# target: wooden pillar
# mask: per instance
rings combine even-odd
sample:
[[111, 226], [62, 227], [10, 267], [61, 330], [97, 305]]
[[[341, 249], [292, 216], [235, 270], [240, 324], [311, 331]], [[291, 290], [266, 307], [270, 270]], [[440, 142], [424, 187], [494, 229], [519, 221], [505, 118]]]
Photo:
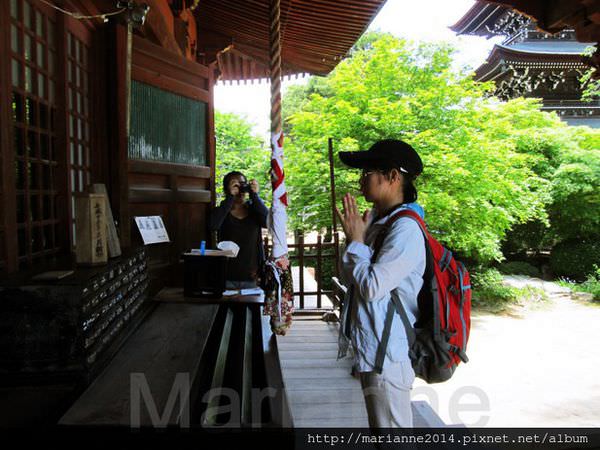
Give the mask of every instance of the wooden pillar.
[[128, 165], [128, 141], [130, 129], [130, 103], [131, 81], [132, 37], [131, 24], [116, 24], [113, 35], [114, 40], [112, 60], [116, 62], [113, 71], [113, 82], [111, 95], [113, 99], [109, 115], [112, 119], [109, 132], [113, 135], [109, 172], [111, 176], [111, 204], [116, 212], [115, 216], [118, 218], [121, 244], [124, 249], [131, 246], [131, 221], [129, 203]]
[[10, 20], [10, 1], [1, 1], [0, 6], [0, 130], [0, 167], [2, 212], [0, 218], [4, 232], [4, 237], [0, 245], [0, 252], [4, 253], [7, 272], [15, 272], [18, 268], [18, 255], [16, 221], [16, 201], [14, 171], [15, 164], [14, 159], [12, 120], [11, 113], [11, 94], [12, 90], [11, 77]]
[[[208, 188], [211, 196], [210, 203], [210, 211], [214, 210], [216, 203], [216, 184], [221, 182], [216, 177], [216, 142], [215, 135], [214, 104], [214, 86], [216, 82], [215, 75], [217, 68], [217, 63], [215, 62], [208, 66], [209, 70], [208, 88], [209, 94], [209, 101], [207, 104], [207, 125], [206, 129], [207, 133], [207, 164], [210, 168], [209, 184]], [[209, 231], [209, 222], [207, 219], [206, 224], [205, 235], [209, 237], [210, 245], [215, 249], [217, 242], [216, 233]]]

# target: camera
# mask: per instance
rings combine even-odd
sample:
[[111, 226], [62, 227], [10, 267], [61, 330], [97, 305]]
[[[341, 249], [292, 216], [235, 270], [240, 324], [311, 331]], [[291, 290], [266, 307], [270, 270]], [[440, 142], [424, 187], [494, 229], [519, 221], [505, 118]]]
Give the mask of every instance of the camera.
[[249, 184], [247, 183], [241, 183], [239, 187], [239, 192], [241, 193], [245, 193], [243, 192], [249, 193], [251, 192], [251, 188]]

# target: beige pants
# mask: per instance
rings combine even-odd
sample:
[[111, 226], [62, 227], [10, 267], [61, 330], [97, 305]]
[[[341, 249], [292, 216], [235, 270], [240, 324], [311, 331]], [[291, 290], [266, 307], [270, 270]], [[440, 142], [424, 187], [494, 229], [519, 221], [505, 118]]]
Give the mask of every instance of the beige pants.
[[369, 420], [370, 428], [409, 428], [413, 426], [410, 392], [415, 378], [415, 374], [410, 361], [387, 364], [381, 375], [374, 372], [360, 372], [360, 378]]

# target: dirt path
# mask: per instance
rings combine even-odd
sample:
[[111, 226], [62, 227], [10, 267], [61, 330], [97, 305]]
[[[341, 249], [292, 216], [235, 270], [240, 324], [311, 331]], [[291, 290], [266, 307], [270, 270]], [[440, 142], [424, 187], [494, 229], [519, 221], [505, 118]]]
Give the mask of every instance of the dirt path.
[[510, 284], [532, 284], [545, 289], [550, 297], [547, 303], [535, 307], [517, 308], [509, 315], [475, 314], [472, 319], [472, 329], [467, 352], [471, 362], [460, 366], [450, 381], [437, 385], [428, 385], [420, 380], [416, 380], [413, 391], [413, 400], [427, 399], [446, 424], [464, 424], [468, 426], [511, 427], [600, 427], [600, 307], [572, 299], [564, 290], [556, 285], [522, 277], [511, 277]]

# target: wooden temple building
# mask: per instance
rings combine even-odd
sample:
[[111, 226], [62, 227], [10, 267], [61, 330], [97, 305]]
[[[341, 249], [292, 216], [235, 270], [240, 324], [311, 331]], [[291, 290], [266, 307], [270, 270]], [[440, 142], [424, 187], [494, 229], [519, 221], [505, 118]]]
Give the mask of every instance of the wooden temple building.
[[581, 96], [585, 87], [580, 80], [590, 67], [585, 55], [586, 50], [595, 42], [578, 42], [574, 29], [566, 28], [552, 35], [539, 29], [535, 20], [507, 5], [478, 1], [471, 8], [451, 29], [458, 34], [478, 35], [488, 38], [503, 36], [503, 41], [495, 45], [485, 63], [476, 69], [474, 78], [478, 81], [493, 81], [496, 85], [495, 95], [504, 100], [520, 97], [542, 98], [542, 110], [556, 112], [562, 120], [571, 125], [585, 125], [596, 128], [600, 127], [600, 100], [590, 101], [582, 101]]
[[[240, 424], [249, 421], [251, 388], [281, 385], [278, 359], [269, 359], [270, 330], [263, 332], [259, 296], [229, 302], [226, 308], [218, 304], [184, 304], [181, 295], [156, 295], [166, 286], [182, 286], [181, 254], [210, 239], [206, 222], [215, 199], [214, 85], [218, 80], [246, 82], [270, 77], [270, 28], [273, 22], [273, 4], [278, 4], [282, 76], [303, 73], [326, 75], [341, 61], [377, 13], [385, 0], [302, 1], [148, 0], [141, 2], [106, 0], [3, 0], [0, 4], [0, 384], [3, 399], [0, 420], [4, 426], [56, 424], [92, 383], [97, 388], [89, 395], [104, 402], [86, 403], [62, 419], [62, 425], [122, 424], [131, 420], [128, 406], [130, 373], [143, 373], [161, 414], [177, 373], [187, 373], [193, 395], [212, 387], [229, 386], [242, 394]], [[118, 247], [103, 263], [91, 266], [76, 263], [77, 249], [90, 245], [91, 236], [77, 232], [85, 219], [77, 211], [78, 198], [98, 185], [107, 192], [103, 205], [111, 210]], [[134, 217], [161, 216], [171, 242], [143, 245]], [[265, 406], [264, 423], [278, 423], [272, 406]], [[190, 421], [199, 422], [199, 408], [193, 407]], [[165, 423], [177, 423], [182, 419], [174, 412]]]
[[[105, 427], [208, 427], [226, 423], [236, 426], [292, 427], [286, 388], [314, 414], [325, 400], [318, 388], [325, 386], [327, 370], [317, 371], [304, 367], [306, 355], [335, 347], [333, 330], [315, 330], [312, 323], [300, 328], [295, 341], [301, 344], [312, 336], [312, 350], [292, 348], [293, 339], [287, 343], [284, 365], [269, 326], [261, 314], [261, 296], [241, 296], [224, 301], [188, 301], [182, 294], [182, 253], [209, 239], [207, 222], [215, 197], [214, 86], [217, 80], [250, 81], [271, 76], [273, 22], [280, 23], [281, 75], [302, 73], [327, 74], [343, 59], [386, 0], [146, 0], [142, 2], [106, 0], [0, 0], [0, 404], [1, 427], [60, 426], [62, 430], [92, 426], [99, 438]], [[584, 42], [600, 40], [598, 10], [590, 13], [587, 0], [568, 2], [516, 2], [548, 29], [571, 27]], [[170, 241], [145, 246], [134, 218], [161, 216]], [[203, 396], [214, 388], [238, 395], [233, 422], [220, 408], [223, 399]], [[99, 264], [78, 264], [80, 249], [90, 247]], [[332, 410], [339, 423], [347, 423], [348, 408]], [[282, 365], [293, 370], [295, 382], [284, 384]], [[580, 11], [587, 21], [571, 20], [573, 11]], [[107, 248], [99, 244], [105, 231], [109, 236]], [[265, 389], [274, 390], [264, 398], [253, 395]], [[79, 204], [96, 205], [83, 215]], [[348, 401], [336, 391], [332, 401]], [[332, 368], [348, 377], [348, 370]], [[314, 388], [307, 398], [304, 387]], [[325, 364], [336, 360], [326, 354]], [[90, 227], [96, 234], [81, 233]]]

